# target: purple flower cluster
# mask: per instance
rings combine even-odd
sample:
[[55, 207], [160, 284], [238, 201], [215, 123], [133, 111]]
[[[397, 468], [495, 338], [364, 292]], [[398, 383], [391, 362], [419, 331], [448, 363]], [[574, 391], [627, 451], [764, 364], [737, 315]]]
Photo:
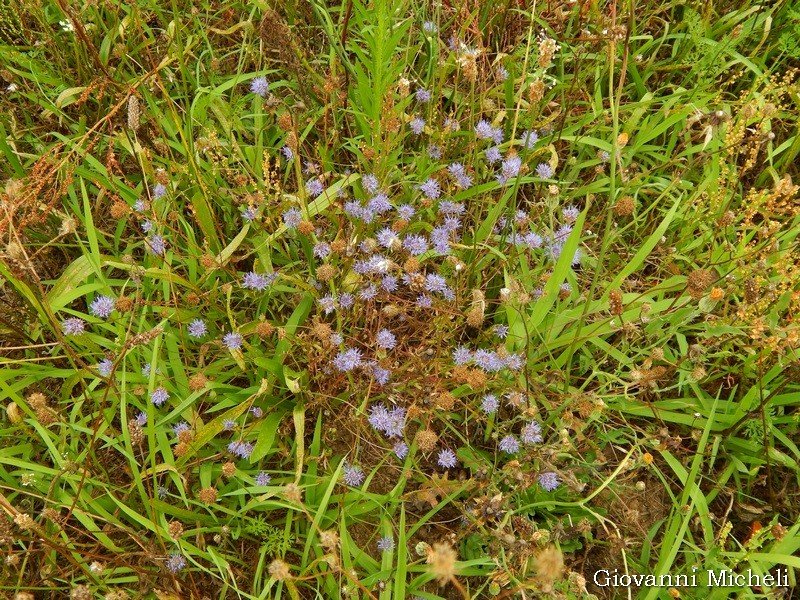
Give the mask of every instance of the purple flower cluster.
[[502, 129], [493, 127], [487, 120], [480, 120], [475, 127], [475, 134], [478, 139], [491, 140], [496, 144], [502, 144], [504, 136]]
[[159, 387], [152, 392], [150, 396], [150, 400], [155, 406], [159, 407], [166, 402], [169, 398], [169, 394], [165, 388]]
[[406, 412], [404, 408], [400, 407], [395, 407], [389, 410], [382, 404], [372, 406], [369, 418], [370, 425], [376, 430], [383, 433], [387, 438], [402, 437], [405, 427]]
[[241, 349], [243, 343], [243, 339], [242, 335], [237, 332], [229, 332], [224, 335], [222, 339], [223, 344], [230, 350], [236, 350]]
[[269, 84], [266, 78], [262, 76], [254, 78], [251, 82], [250, 89], [252, 93], [262, 97], [266, 97], [269, 91]]
[[277, 273], [261, 274], [252, 271], [244, 274], [241, 286], [246, 289], [250, 289], [259, 291], [263, 291], [269, 287], [274, 282], [277, 277]]
[[455, 454], [452, 450], [448, 449], [442, 449], [438, 454], [437, 463], [440, 467], [448, 469], [457, 466], [457, 459]]
[[245, 459], [249, 458], [254, 448], [253, 444], [247, 442], [241, 441], [231, 441], [228, 446], [228, 451], [232, 454], [240, 458]]
[[539, 484], [544, 490], [549, 491], [553, 491], [559, 486], [560, 482], [559, 478], [555, 472], [544, 472], [539, 475], [538, 480]]
[[365, 475], [363, 470], [358, 466], [347, 464], [343, 467], [342, 475], [342, 479], [347, 486], [354, 487], [358, 487], [365, 481]]
[[187, 329], [190, 337], [197, 339], [201, 338], [207, 334], [207, 328], [206, 324], [203, 320], [199, 319], [195, 319], [191, 321]]
[[524, 444], [529, 445], [540, 443], [543, 441], [541, 426], [538, 422], [532, 421], [524, 426], [521, 432], [520, 437]]
[[102, 295], [95, 298], [91, 303], [89, 307], [89, 311], [92, 315], [103, 319], [108, 318], [115, 309], [115, 300], [111, 297]]
[[463, 365], [471, 363], [477, 367], [487, 372], [498, 372], [507, 368], [513, 371], [521, 369], [524, 362], [523, 357], [518, 354], [507, 354], [501, 355], [495, 351], [483, 349], [478, 349], [473, 352], [463, 347], [458, 347], [453, 355], [454, 363], [458, 365]]
[[362, 365], [362, 358], [360, 350], [353, 348], [340, 351], [333, 360], [333, 364], [336, 369], [341, 372], [349, 372], [356, 369]]

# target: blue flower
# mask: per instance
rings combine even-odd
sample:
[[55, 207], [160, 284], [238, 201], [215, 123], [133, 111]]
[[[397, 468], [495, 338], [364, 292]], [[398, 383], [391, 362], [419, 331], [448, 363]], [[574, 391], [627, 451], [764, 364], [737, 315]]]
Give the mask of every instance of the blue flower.
[[228, 446], [228, 451], [236, 456], [240, 458], [245, 459], [249, 458], [254, 448], [253, 444], [247, 442], [241, 441], [231, 441]]
[[370, 415], [368, 420], [370, 424], [374, 429], [383, 433], [389, 438], [396, 437], [402, 437], [405, 426], [406, 410], [400, 407], [395, 407], [389, 410], [382, 404], [372, 406]]
[[190, 337], [198, 339], [203, 337], [207, 332], [207, 327], [204, 321], [200, 319], [195, 319], [188, 325], [188, 333]]
[[415, 93], [415, 97], [418, 102], [423, 103], [428, 103], [431, 99], [431, 93], [427, 90], [423, 88], [418, 88]]
[[425, 21], [422, 26], [424, 32], [430, 35], [437, 33], [438, 29], [437, 25], [431, 21]]
[[108, 318], [115, 309], [115, 303], [114, 299], [108, 296], [101, 295], [95, 298], [89, 306], [89, 310], [92, 315], [102, 318]]
[[392, 537], [388, 536], [384, 536], [378, 540], [377, 545], [378, 550], [382, 552], [388, 552], [394, 549], [395, 543]]
[[102, 377], [109, 377], [112, 371], [113, 367], [113, 362], [108, 359], [103, 359], [98, 363], [97, 367], [98, 371]]
[[177, 437], [182, 433], [190, 430], [189, 424], [185, 421], [181, 421], [173, 426], [173, 432]]
[[438, 465], [444, 468], [454, 468], [457, 464], [457, 459], [455, 454], [452, 450], [448, 449], [444, 449], [439, 452], [437, 459]]
[[430, 158], [436, 160], [441, 159], [442, 155], [442, 151], [441, 147], [435, 144], [430, 144], [427, 149], [427, 153]]
[[564, 207], [561, 212], [563, 219], [568, 223], [572, 223], [576, 221], [581, 211], [576, 207], [570, 204], [570, 206]]
[[372, 368], [372, 373], [375, 381], [379, 386], [383, 386], [389, 381], [391, 373], [388, 369], [381, 367], [376, 364]]
[[243, 207], [241, 211], [241, 215], [243, 220], [247, 222], [251, 222], [255, 220], [257, 216], [256, 208], [251, 207]]
[[398, 286], [398, 281], [396, 276], [391, 275], [387, 275], [382, 278], [381, 283], [381, 288], [386, 291], [391, 293], [397, 290]]
[[291, 161], [294, 157], [294, 153], [292, 149], [288, 145], [281, 147], [281, 152], [284, 156], [287, 161]]
[[499, 324], [494, 327], [494, 331], [496, 336], [501, 339], [506, 339], [509, 332], [509, 326], [507, 325]]
[[520, 437], [524, 444], [529, 445], [543, 442], [541, 426], [538, 422], [532, 421], [524, 426], [521, 432]]
[[70, 317], [62, 321], [61, 325], [64, 335], [79, 335], [85, 331], [85, 322], [78, 318], [74, 317]]
[[558, 477], [555, 472], [544, 472], [539, 475], [538, 480], [539, 483], [542, 488], [547, 491], [553, 491], [559, 486], [560, 482]]
[[336, 308], [336, 301], [332, 295], [327, 295], [318, 299], [318, 303], [323, 310], [326, 315], [332, 313]]
[[389, 201], [387, 196], [381, 193], [371, 198], [367, 204], [366, 210], [378, 214], [382, 214], [392, 209], [392, 205]]
[[283, 221], [285, 225], [288, 229], [293, 229], [297, 227], [302, 220], [302, 214], [299, 209], [295, 208], [291, 208], [286, 211], [282, 214]]
[[402, 441], [398, 441], [393, 447], [393, 451], [396, 456], [400, 459], [404, 459], [407, 455], [409, 450], [408, 445]]
[[523, 132], [521, 139], [522, 144], [528, 149], [532, 149], [535, 145], [539, 138], [538, 133], [532, 130], [527, 131]]
[[257, 95], [262, 97], [266, 97], [269, 91], [269, 83], [265, 77], [262, 76], [252, 79], [250, 88], [251, 92]]
[[159, 199], [165, 196], [167, 192], [166, 186], [160, 183], [156, 183], [152, 188], [151, 192], [154, 198]]
[[487, 414], [493, 414], [498, 410], [499, 406], [499, 402], [496, 396], [490, 394], [483, 397], [482, 401], [481, 406], [482, 411]]
[[323, 242], [319, 242], [313, 246], [313, 250], [314, 256], [318, 258], [323, 259], [329, 256], [331, 252], [331, 247], [329, 243]]
[[378, 347], [384, 349], [393, 349], [396, 345], [396, 337], [389, 330], [385, 329], [381, 329], [376, 336], [376, 342]]
[[347, 464], [342, 471], [342, 478], [345, 484], [352, 487], [357, 487], [361, 485], [365, 479], [365, 475], [362, 469], [357, 466]]
[[316, 178], [311, 178], [305, 185], [306, 192], [311, 196], [316, 197], [320, 196], [324, 192], [324, 187], [321, 181]]
[[263, 291], [272, 284], [277, 276], [275, 273], [267, 274], [259, 274], [254, 271], [244, 274], [241, 286], [246, 289], [253, 289], [259, 291]]
[[502, 155], [498, 147], [494, 146], [489, 148], [485, 151], [485, 155], [487, 160], [491, 165], [502, 160]]
[[475, 134], [478, 139], [488, 139], [492, 138], [494, 129], [488, 121], [482, 119], [476, 124], [475, 129]]
[[516, 155], [509, 157], [502, 161], [501, 167], [502, 173], [496, 177], [501, 184], [518, 175], [522, 164], [521, 158]]
[[229, 332], [223, 336], [223, 343], [228, 349], [232, 350], [236, 350], [241, 348], [243, 343], [243, 339], [242, 335], [236, 332]]
[[165, 252], [166, 248], [166, 243], [163, 237], [157, 234], [153, 234], [153, 235], [146, 239], [147, 249], [154, 254], [159, 256], [163, 256]]
[[178, 553], [172, 553], [168, 558], [165, 563], [166, 568], [172, 573], [176, 574], [181, 571], [185, 567], [187, 563], [185, 557]]
[[553, 175], [553, 170], [551, 166], [547, 163], [539, 163], [536, 168], [536, 172], [539, 177], [543, 179], [550, 179]]
[[407, 235], [403, 242], [403, 246], [411, 255], [416, 256], [423, 254], [428, 250], [428, 242], [422, 235]]
[[366, 192], [370, 194], [374, 194], [378, 190], [379, 184], [376, 176], [372, 174], [366, 174], [362, 176], [361, 181], [363, 187]]
[[512, 435], [507, 435], [501, 439], [498, 446], [500, 450], [508, 454], [514, 454], [519, 451], [520, 445], [518, 440]]
[[472, 352], [467, 348], [463, 346], [459, 346], [453, 353], [453, 360], [456, 365], [463, 365], [469, 363], [472, 359]]
[[424, 193], [426, 197], [430, 199], [436, 199], [440, 197], [441, 191], [439, 183], [434, 179], [430, 178], [417, 188]]
[[152, 392], [150, 396], [151, 401], [155, 406], [159, 407], [167, 401], [169, 397], [169, 394], [165, 388], [159, 387]]
[[342, 372], [348, 372], [360, 367], [362, 362], [361, 353], [358, 349], [352, 348], [339, 352], [333, 360], [333, 364], [336, 369]]
[[404, 204], [397, 207], [398, 216], [405, 221], [409, 221], [414, 215], [416, 211], [413, 206], [408, 204]]
[[369, 284], [371, 285], [366, 286], [359, 291], [359, 298], [365, 300], [370, 300], [374, 299], [377, 295], [378, 290], [374, 284]]
[[412, 131], [415, 135], [419, 135], [423, 132], [425, 125], [425, 120], [419, 117], [415, 117], [415, 118], [411, 120], [409, 124]]
[[268, 486], [271, 481], [271, 476], [267, 473], [261, 470], [255, 479], [255, 485], [260, 486]]

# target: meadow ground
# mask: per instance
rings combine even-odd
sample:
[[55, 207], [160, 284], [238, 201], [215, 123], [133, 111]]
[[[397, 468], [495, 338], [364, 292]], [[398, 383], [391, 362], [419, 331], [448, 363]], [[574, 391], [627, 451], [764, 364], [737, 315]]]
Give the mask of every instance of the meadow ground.
[[[787, 1], [522, 0], [162, 1], [0, 0], [0, 508], [0, 595], [12, 599], [253, 598], [797, 598], [800, 561], [800, 331], [799, 192], [800, 8]], [[704, 586], [599, 586], [594, 573], [684, 575], [707, 570], [787, 574], [778, 585]]]

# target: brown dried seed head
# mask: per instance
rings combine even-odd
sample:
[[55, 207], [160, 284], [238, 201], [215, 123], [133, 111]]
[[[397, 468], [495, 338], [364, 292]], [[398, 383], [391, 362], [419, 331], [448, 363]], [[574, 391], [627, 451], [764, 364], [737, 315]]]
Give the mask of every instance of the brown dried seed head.
[[298, 230], [301, 234], [305, 235], [309, 235], [313, 233], [315, 229], [314, 225], [311, 221], [303, 220], [298, 224]]
[[528, 90], [528, 99], [530, 103], [535, 103], [540, 101], [543, 97], [546, 89], [545, 84], [541, 79], [537, 79], [529, 85]]
[[407, 273], [414, 273], [418, 272], [420, 268], [420, 264], [418, 260], [414, 257], [410, 257], [403, 263], [403, 270]]
[[329, 324], [319, 321], [312, 326], [312, 334], [319, 340], [323, 342], [328, 342], [332, 333], [332, 329]]
[[189, 379], [189, 389], [192, 391], [198, 391], [203, 389], [207, 385], [208, 381], [207, 377], [202, 373], [197, 373]]
[[271, 577], [278, 581], [288, 580], [291, 576], [289, 565], [285, 562], [279, 559], [275, 559], [269, 564], [268, 571]]
[[209, 254], [204, 254], [201, 258], [201, 265], [207, 269], [216, 268], [217, 264], [216, 258]]
[[614, 212], [618, 216], [628, 216], [632, 214], [634, 210], [635, 206], [634, 199], [630, 196], [623, 196], [616, 202], [613, 208]]
[[201, 502], [208, 504], [212, 504], [216, 502], [217, 496], [217, 492], [216, 488], [210, 486], [206, 488], [201, 489], [198, 496]]
[[222, 475], [229, 478], [234, 476], [236, 472], [236, 467], [235, 463], [229, 461], [224, 463], [222, 467]]
[[340, 254], [344, 252], [347, 248], [347, 242], [342, 239], [335, 239], [331, 244], [331, 252], [335, 254]]
[[538, 553], [535, 558], [536, 562], [537, 576], [543, 583], [551, 585], [562, 576], [564, 568], [563, 553], [556, 546], [548, 546]]
[[298, 485], [294, 483], [288, 483], [284, 489], [284, 495], [286, 499], [297, 504], [302, 504], [302, 491]]
[[609, 312], [613, 315], [619, 315], [623, 312], [622, 296], [621, 292], [615, 289], [610, 291], [609, 296]]
[[256, 332], [259, 336], [264, 337], [268, 337], [272, 335], [275, 331], [275, 327], [268, 321], [264, 320], [259, 322], [256, 327]]
[[486, 374], [482, 371], [478, 369], [472, 369], [467, 372], [466, 383], [474, 390], [479, 390], [485, 387], [487, 382], [487, 378]]
[[190, 445], [184, 442], [180, 442], [175, 446], [174, 453], [177, 457], [181, 457], [186, 455], [190, 449]]
[[420, 450], [424, 452], [430, 452], [435, 448], [438, 441], [438, 436], [432, 429], [425, 429], [417, 432], [415, 439]]
[[426, 561], [430, 568], [431, 573], [435, 576], [441, 586], [452, 580], [456, 574], [456, 569], [457, 553], [448, 543], [436, 543], [427, 550]]
[[450, 392], [446, 391], [437, 395], [435, 401], [436, 406], [440, 409], [446, 411], [450, 411], [454, 408], [456, 399]]
[[692, 271], [687, 278], [687, 292], [694, 298], [699, 298], [703, 296], [710, 285], [714, 282], [716, 278], [712, 270], [705, 269], [697, 269]]
[[168, 531], [171, 538], [176, 539], [180, 538], [183, 534], [184, 530], [182, 524], [178, 521], [171, 521], [168, 525]]
[[113, 218], [118, 220], [129, 214], [130, 210], [129, 206], [124, 202], [118, 200], [113, 203], [110, 210], [110, 214]]
[[721, 301], [724, 297], [724, 290], [719, 287], [713, 287], [709, 295], [710, 299], [714, 301]]
[[327, 530], [320, 533], [320, 542], [324, 549], [331, 551], [334, 550], [338, 547], [339, 541], [339, 536], [335, 531], [331, 530]]
[[128, 421], [128, 429], [130, 438], [132, 444], [136, 445], [141, 444], [144, 438], [142, 428], [134, 421]]
[[129, 311], [133, 308], [134, 304], [134, 300], [127, 296], [120, 296], [115, 302], [115, 309], [121, 313], [124, 313]]
[[289, 131], [293, 129], [293, 122], [291, 114], [286, 111], [279, 116], [277, 121], [278, 125], [281, 129], [285, 131]]
[[316, 271], [317, 279], [324, 282], [330, 281], [336, 274], [336, 269], [333, 265], [329, 264], [322, 264]]

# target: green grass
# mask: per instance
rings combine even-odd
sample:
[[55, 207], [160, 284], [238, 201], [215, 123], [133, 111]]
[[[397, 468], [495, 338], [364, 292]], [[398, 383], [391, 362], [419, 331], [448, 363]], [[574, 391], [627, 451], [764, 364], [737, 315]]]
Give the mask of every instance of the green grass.
[[[800, 433], [798, 201], [800, 9], [790, 3], [560, 3], [290, 2], [130, 2], [0, 2], [0, 200], [0, 532], [0, 592], [18, 600], [34, 598], [587, 598], [770, 598], [796, 595], [800, 550]], [[600, 589], [592, 581], [597, 569], [671, 576], [716, 570], [790, 573], [788, 590], [699, 588]], [[433, 177], [444, 198], [464, 206], [448, 257], [430, 247], [410, 261], [408, 247], [380, 247], [380, 229], [392, 226], [399, 236], [430, 235], [444, 220], [418, 187]], [[347, 202], [372, 199], [369, 174], [395, 207], [411, 203], [418, 212], [404, 223], [393, 210], [370, 221], [349, 216]], [[377, 405], [404, 407], [407, 456], [396, 457], [391, 439], [369, 426], [370, 411]], [[502, 158], [520, 157], [520, 171], [501, 182], [484, 152], [495, 143], [475, 135], [481, 118], [503, 131]], [[459, 346], [519, 357], [518, 369], [458, 367], [452, 357]], [[357, 294], [382, 280], [357, 264], [376, 251], [390, 273], [408, 280], [368, 301]], [[332, 361], [348, 347], [392, 372], [388, 384], [379, 385], [369, 366], [340, 373]], [[500, 441], [536, 421], [543, 441], [504, 453]], [[278, 274], [262, 292], [240, 285], [250, 271]], [[322, 297], [356, 295], [355, 307], [325, 312]], [[425, 274], [442, 276], [452, 294], [424, 290]], [[101, 295], [117, 301], [108, 318], [90, 308]], [[447, 165], [463, 163], [472, 184], [459, 186]], [[378, 348], [376, 334], [385, 327], [396, 336], [395, 348]], [[453, 450], [458, 465], [447, 469], [436, 463], [440, 450]], [[487, 393], [500, 398], [500, 410], [488, 415], [480, 408]], [[83, 320], [85, 332], [68, 336], [63, 324], [69, 317]], [[201, 340], [189, 335], [189, 324], [199, 317], [209, 328]], [[229, 331], [242, 334], [242, 348], [228, 349], [221, 339]], [[543, 473], [556, 473], [561, 485], [549, 491], [538, 482]], [[270, 82], [265, 98], [249, 91], [258, 76]], [[352, 465], [363, 469], [364, 483], [344, 482]], [[531, 231], [542, 236], [527, 247], [513, 238]], [[283, 222], [288, 209], [300, 211], [300, 228]], [[246, 457], [234, 455], [231, 442], [251, 443]], [[167, 243], [163, 253], [148, 251], [157, 233]], [[530, 149], [522, 141], [529, 129], [540, 135]], [[169, 398], [158, 406], [150, 398], [161, 388]], [[430, 308], [416, 306], [419, 294], [432, 296]], [[436, 433], [432, 447], [419, 433]]]

